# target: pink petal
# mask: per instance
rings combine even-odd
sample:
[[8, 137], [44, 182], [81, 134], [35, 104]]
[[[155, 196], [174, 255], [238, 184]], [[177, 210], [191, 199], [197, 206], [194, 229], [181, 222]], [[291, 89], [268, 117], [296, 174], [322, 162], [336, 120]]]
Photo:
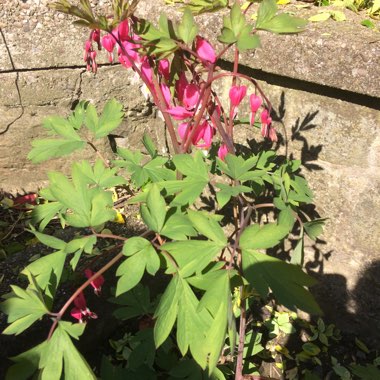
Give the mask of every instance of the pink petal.
[[118, 30], [118, 34], [121, 41], [125, 41], [129, 39], [129, 23], [128, 19], [126, 19], [120, 23], [117, 29]]
[[206, 40], [203, 38], [197, 35], [196, 40], [196, 46], [195, 48], [198, 55], [200, 59], [211, 62], [211, 63], [215, 63], [216, 59], [216, 55], [214, 50], [210, 43]]
[[176, 106], [166, 110], [166, 112], [170, 114], [175, 120], [183, 120], [193, 115], [193, 111], [189, 111], [185, 108], [181, 106]]
[[152, 81], [153, 75], [152, 69], [149, 63], [148, 59], [144, 59], [144, 60], [141, 66], [141, 71], [143, 79], [148, 82], [152, 87], [153, 85]]
[[158, 66], [158, 72], [168, 81], [170, 78], [170, 61], [167, 59], [163, 59], [159, 61]]
[[193, 84], [188, 84], [185, 89], [184, 91], [183, 102], [185, 106], [187, 109], [191, 109], [195, 107], [199, 99], [200, 93], [199, 87], [197, 85]]
[[91, 39], [96, 42], [98, 46], [98, 50], [101, 50], [100, 37], [100, 30], [98, 29], [94, 29], [91, 34]]
[[258, 96], [254, 94], [251, 94], [250, 97], [250, 106], [252, 113], [255, 113], [259, 109], [262, 104], [262, 99]]
[[223, 144], [219, 147], [218, 152], [218, 157], [223, 161], [224, 161], [226, 154], [227, 156], [228, 151], [227, 146], [224, 144]]
[[179, 79], [176, 82], [175, 86], [178, 100], [181, 102], [183, 101], [185, 89], [188, 84], [188, 82], [186, 76], [184, 72], [183, 71], [180, 75]]
[[252, 126], [255, 122], [255, 118], [256, 114], [255, 112], [251, 112], [250, 115], [250, 125]]
[[74, 299], [74, 303], [77, 308], [82, 309], [86, 309], [87, 306], [85, 298], [83, 292], [82, 292]]
[[[96, 294], [99, 295], [100, 292], [103, 284], [104, 284], [105, 280], [103, 276], [101, 275], [91, 282], [91, 286], [93, 287]], [[85, 272], [85, 275], [88, 279], [92, 277], [94, 274], [90, 269], [85, 269], [84, 274]]]
[[[137, 63], [140, 63], [141, 59], [138, 53], [135, 49], [139, 49], [140, 45], [132, 43], [128, 41], [123, 41], [122, 44], [127, 54], [130, 56], [131, 60]], [[118, 49], [119, 61], [124, 67], [128, 68], [132, 67], [132, 64], [128, 58], [126, 54], [124, 54], [122, 49], [119, 46]]]
[[[208, 148], [211, 146], [212, 140], [214, 134], [214, 130], [212, 126], [208, 122], [206, 119], [202, 124], [200, 124], [198, 128], [193, 137], [192, 143], [196, 146], [202, 148]], [[204, 143], [202, 144], [199, 143], [202, 139]]]
[[269, 139], [273, 142], [277, 142], [278, 140], [275, 128], [271, 126], [269, 129]]
[[80, 309], [78, 308], [75, 308], [71, 309], [70, 315], [74, 318], [80, 321], [81, 323], [82, 321], [82, 313]]
[[194, 134], [192, 139], [192, 143], [197, 146], [198, 146], [199, 141], [203, 138], [205, 131], [205, 126], [203, 122], [202, 124], [200, 124]]
[[262, 123], [261, 128], [261, 133], [263, 137], [268, 137], [269, 132], [268, 129], [268, 124]]
[[206, 125], [204, 130], [203, 139], [204, 143], [202, 147], [207, 148], [209, 148], [210, 147], [212, 143], [212, 139], [214, 135], [214, 129], [207, 121], [207, 125]]
[[109, 53], [113, 52], [116, 42], [114, 38], [109, 34], [108, 34], [102, 37], [102, 45]]
[[38, 197], [38, 195], [34, 193], [35, 194], [29, 194], [22, 196], [16, 197], [13, 201], [13, 206], [16, 206], [24, 204], [36, 204], [36, 200]]
[[231, 103], [234, 107], [238, 107], [241, 102], [245, 96], [246, 95], [247, 87], [245, 86], [232, 86], [229, 92], [229, 98], [230, 96]]
[[178, 126], [178, 133], [182, 141], [183, 139], [184, 141], [187, 132], [188, 124], [187, 122], [183, 122], [185, 123], [180, 123]]
[[161, 90], [162, 93], [166, 104], [166, 107], [169, 107], [171, 102], [171, 93], [169, 88], [166, 84], [162, 83], [160, 86]]
[[261, 121], [263, 124], [267, 124], [267, 125], [271, 124], [272, 120], [267, 109], [264, 109], [261, 114]]

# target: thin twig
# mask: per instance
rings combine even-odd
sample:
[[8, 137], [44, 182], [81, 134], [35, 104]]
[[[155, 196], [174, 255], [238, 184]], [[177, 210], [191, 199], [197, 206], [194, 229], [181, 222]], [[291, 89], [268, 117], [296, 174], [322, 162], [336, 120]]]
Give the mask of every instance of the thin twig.
[[[238, 354], [237, 359], [235, 375], [235, 380], [243, 380], [243, 363], [244, 347], [245, 339], [246, 317], [246, 300], [241, 301], [240, 312], [240, 316], [239, 337]], [[240, 287], [240, 294], [242, 294], [243, 287]]]

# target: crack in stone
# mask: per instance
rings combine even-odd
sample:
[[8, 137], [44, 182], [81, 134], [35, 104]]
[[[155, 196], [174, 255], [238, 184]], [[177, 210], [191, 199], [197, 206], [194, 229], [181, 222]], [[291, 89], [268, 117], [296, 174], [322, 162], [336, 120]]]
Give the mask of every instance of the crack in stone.
[[[12, 64], [12, 69], [4, 70], [0, 70], [0, 74], [22, 73], [27, 72], [25, 73], [40, 71], [59, 70], [72, 69], [76, 70], [77, 69], [83, 69], [87, 66], [83, 65], [78, 65], [56, 66], [37, 67], [33, 68], [21, 68], [19, 69], [15, 68]], [[120, 66], [120, 64], [116, 62], [112, 63], [103, 63], [98, 64], [98, 68], [105, 67], [113, 67]]]
[[12, 125], [24, 115], [25, 108], [23, 104], [22, 99], [21, 92], [19, 86], [19, 72], [17, 72], [11, 53], [4, 34], [1, 28], [0, 29], [0, 33], [4, 42], [5, 47], [7, 51], [12, 68], [16, 73], [15, 84], [15, 85], [19, 100], [19, 106], [21, 110], [20, 114], [12, 121], [6, 125], [4, 129], [0, 131], [0, 135], [2, 135], [8, 132]]
[[79, 76], [75, 84], [75, 89], [70, 101], [71, 106], [71, 110], [74, 110], [76, 106], [80, 101], [80, 100], [82, 93], [82, 88], [83, 74], [86, 73], [86, 69], [83, 69], [79, 74]]

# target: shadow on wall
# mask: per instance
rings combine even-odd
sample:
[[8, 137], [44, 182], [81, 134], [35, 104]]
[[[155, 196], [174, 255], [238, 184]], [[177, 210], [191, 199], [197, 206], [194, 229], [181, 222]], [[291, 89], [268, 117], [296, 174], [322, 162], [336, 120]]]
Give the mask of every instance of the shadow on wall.
[[379, 347], [380, 343], [380, 260], [373, 262], [366, 267], [361, 274], [357, 283], [353, 290], [349, 291], [347, 288], [347, 281], [345, 277], [338, 274], [323, 274], [323, 265], [315, 272], [315, 262], [310, 262], [306, 264], [306, 268], [311, 275], [318, 280], [318, 284], [314, 286], [311, 290], [325, 314], [325, 320], [333, 323], [344, 332], [355, 334], [361, 339], [373, 348]]
[[[326, 321], [334, 324], [346, 334], [354, 334], [374, 348], [380, 346], [380, 260], [372, 263], [364, 268], [354, 289], [348, 291], [346, 278], [339, 274], [324, 274], [324, 265], [332, 255], [339, 255], [339, 252], [333, 252], [326, 249], [327, 242], [318, 238], [309, 248], [314, 256], [313, 259], [305, 262], [305, 268], [308, 273], [318, 280], [318, 284], [311, 288], [312, 292], [323, 310]], [[293, 153], [288, 151], [288, 140], [303, 143], [300, 152], [300, 157], [303, 167], [310, 172], [324, 170], [316, 163], [322, 150], [323, 145], [310, 145], [303, 133], [318, 127], [314, 120], [318, 114], [319, 110], [310, 110], [303, 119], [298, 118], [291, 128], [290, 136], [288, 136], [284, 123], [284, 119], [286, 112], [285, 93], [282, 92], [277, 106], [271, 113], [272, 119], [281, 126], [279, 138], [275, 148], [285, 147], [285, 155], [291, 159], [295, 159]], [[291, 254], [298, 240], [292, 240], [289, 248], [284, 245], [272, 249], [267, 253], [285, 260], [290, 260]], [[313, 219], [321, 217], [313, 205], [309, 205], [301, 209]], [[270, 149], [271, 144], [266, 141], [259, 144], [255, 141], [250, 141], [249, 145], [253, 150], [257, 150], [259, 146]], [[298, 238], [298, 230], [294, 235]]]

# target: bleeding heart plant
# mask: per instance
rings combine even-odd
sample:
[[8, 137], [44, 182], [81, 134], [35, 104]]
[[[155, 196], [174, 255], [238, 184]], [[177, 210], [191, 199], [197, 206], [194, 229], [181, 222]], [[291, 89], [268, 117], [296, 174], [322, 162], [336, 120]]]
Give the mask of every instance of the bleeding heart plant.
[[[170, 155], [160, 155], [151, 139], [144, 135], [143, 142], [150, 158], [145, 160], [141, 153], [119, 147], [114, 161], [105, 160], [96, 144], [118, 127], [123, 119], [123, 106], [115, 100], [107, 102], [100, 117], [94, 106], [87, 102], [80, 102], [68, 118], [49, 117], [44, 125], [56, 138], [33, 141], [29, 158], [35, 163], [69, 154], [90, 145], [99, 156], [94, 165], [85, 160], [73, 163], [71, 177], [55, 171], [49, 174], [50, 186], [40, 191], [41, 203], [34, 208], [32, 232], [41, 242], [54, 250], [26, 267], [23, 272], [30, 282], [26, 289], [15, 286], [0, 307], [8, 316], [9, 326], [3, 334], [19, 334], [46, 315], [53, 320], [47, 341], [12, 359], [17, 363], [8, 372], [17, 379], [27, 378], [37, 371], [41, 379], [58, 380], [63, 376], [68, 379], [96, 379], [94, 373], [72, 343], [71, 338], [79, 339], [87, 324], [64, 321], [70, 308], [72, 317], [80, 322], [90, 322], [95, 329], [97, 315], [89, 309], [84, 293], [89, 284], [100, 298], [104, 279], [101, 275], [121, 260], [115, 279], [115, 303], [126, 303], [125, 319], [141, 315], [146, 322], [143, 329], [151, 329], [150, 338], [157, 349], [174, 336], [181, 356], [189, 357], [204, 378], [223, 379], [233, 370], [235, 379], [247, 378], [251, 356], [247, 354], [249, 319], [254, 312], [250, 304], [258, 297], [266, 298], [270, 291], [278, 303], [292, 309], [299, 308], [311, 313], [319, 313], [319, 307], [305, 287], [316, 282], [302, 271], [304, 231], [313, 238], [320, 232], [323, 220], [309, 221], [298, 209], [312, 201], [312, 194], [305, 180], [299, 173], [301, 161], [277, 157], [274, 150], [242, 151], [234, 140], [234, 130], [245, 122], [256, 137], [255, 128], [261, 128], [262, 136], [275, 143], [279, 140], [271, 118], [271, 104], [255, 79], [238, 72], [239, 53], [260, 47], [259, 29], [281, 33], [298, 33], [305, 24], [304, 20], [278, 13], [275, 0], [264, 0], [259, 6], [255, 25], [245, 18], [253, 2], [243, 11], [237, 1], [232, 4], [229, 14], [224, 17], [222, 31], [218, 38], [224, 47], [218, 52], [212, 42], [200, 35], [192, 14], [228, 7], [227, 1], [209, 2], [194, 0], [184, 10], [181, 22], [177, 25], [162, 14], [158, 26], [134, 14], [139, 1], [113, 0], [113, 16], [94, 14], [88, 0], [81, 0], [77, 7], [66, 0], [60, 0], [52, 4], [53, 9], [78, 17], [77, 23], [91, 29], [85, 48], [84, 60], [88, 69], [97, 72], [97, 49], [104, 47], [111, 62], [118, 60], [125, 68], [133, 71], [142, 81], [144, 94], [153, 101], [163, 118], [171, 139], [172, 151]], [[112, 189], [127, 189], [130, 197], [124, 207], [139, 203], [141, 218], [146, 227], [141, 235], [128, 238], [104, 230], [104, 225], [117, 217]], [[108, 248], [102, 250], [103, 265], [95, 264], [85, 270], [86, 280], [75, 290], [62, 307], [56, 307], [55, 299], [64, 269], [75, 272], [82, 256], [95, 256], [98, 240], [106, 240], [118, 254], [107, 259]], [[135, 298], [133, 291], [142, 280], [145, 272], [153, 276], [159, 273], [167, 275], [166, 288], [156, 307], [142, 305], [143, 294]], [[59, 218], [62, 225], [80, 229], [75, 239], [67, 242], [42, 232], [53, 218]], [[291, 264], [265, 251], [280, 245], [291, 233], [300, 235]], [[138, 372], [144, 369], [154, 370], [153, 362], [144, 360], [138, 368], [126, 367], [125, 378], [146, 378]], [[231, 49], [235, 51], [234, 72], [222, 71], [217, 63]], [[218, 94], [216, 83], [231, 78], [228, 101]], [[274, 210], [275, 220], [260, 224], [260, 211], [266, 208]], [[254, 121], [259, 111], [261, 123]], [[211, 207], [202, 203], [206, 198]]]

